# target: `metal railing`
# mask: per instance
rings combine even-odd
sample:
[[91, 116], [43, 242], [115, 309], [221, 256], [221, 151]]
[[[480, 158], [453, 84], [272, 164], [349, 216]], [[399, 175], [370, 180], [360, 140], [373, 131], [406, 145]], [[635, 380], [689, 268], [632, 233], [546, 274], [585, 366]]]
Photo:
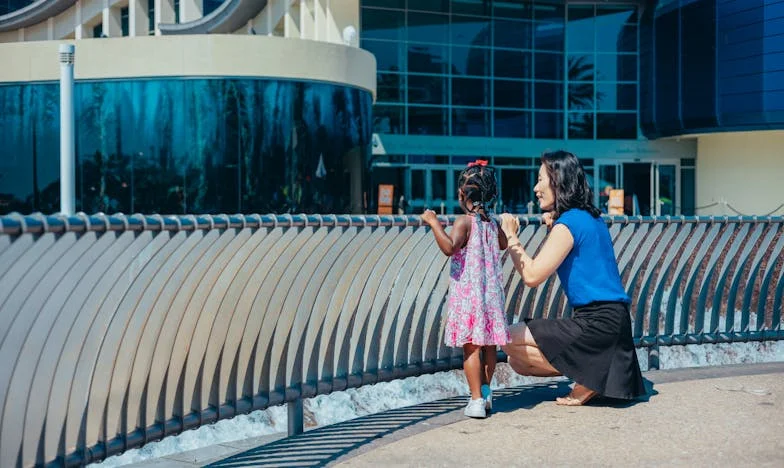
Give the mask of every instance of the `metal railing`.
[[[281, 403], [290, 403], [290, 432], [302, 430], [302, 398], [372, 383], [462, 366], [461, 350], [443, 346], [442, 321], [448, 285], [448, 259], [440, 253], [430, 233], [414, 216], [187, 216], [183, 217], [78, 215], [70, 216], [0, 216], [0, 402], [0, 465], [85, 464], [199, 425]], [[649, 365], [656, 368], [656, 349], [660, 345], [782, 339], [784, 218], [615, 218], [607, 218], [623, 279], [631, 300], [636, 345], [651, 349]], [[515, 322], [526, 316], [556, 317], [570, 314], [556, 276], [534, 289], [526, 288], [505, 257], [508, 321]], [[520, 238], [532, 254], [547, 235], [538, 219], [523, 217]]]

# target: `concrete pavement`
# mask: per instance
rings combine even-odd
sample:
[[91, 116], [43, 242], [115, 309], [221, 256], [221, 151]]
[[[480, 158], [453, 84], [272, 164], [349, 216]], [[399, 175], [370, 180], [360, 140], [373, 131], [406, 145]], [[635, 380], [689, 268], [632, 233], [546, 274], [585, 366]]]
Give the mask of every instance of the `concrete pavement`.
[[398, 409], [312, 430], [296, 437], [281, 439], [242, 451], [241, 444], [231, 449], [224, 446], [207, 448], [150, 461], [138, 466], [210, 466], [233, 467], [268, 466], [482, 466], [702, 466], [714, 468], [724, 466], [784, 467], [784, 363], [759, 364], [646, 372], [645, 376], [653, 386], [648, 400], [631, 403], [604, 399], [595, 400], [585, 407], [559, 407], [553, 403], [554, 398], [568, 392], [567, 382], [562, 380], [544, 384], [523, 386], [496, 392], [495, 410], [489, 418], [482, 420], [467, 419], [461, 414], [466, 397], [459, 397]]

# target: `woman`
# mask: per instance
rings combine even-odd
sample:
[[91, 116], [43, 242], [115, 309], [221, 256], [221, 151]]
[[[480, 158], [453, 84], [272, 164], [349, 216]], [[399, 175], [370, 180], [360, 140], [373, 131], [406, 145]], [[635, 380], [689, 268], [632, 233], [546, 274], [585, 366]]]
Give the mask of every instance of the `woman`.
[[593, 201], [583, 168], [574, 155], [563, 150], [542, 155], [538, 181], [534, 189], [540, 208], [547, 213], [545, 220], [552, 228], [539, 254], [534, 259], [526, 253], [517, 237], [519, 222], [516, 216], [502, 214], [502, 227], [508, 238], [508, 249], [515, 267], [528, 287], [538, 286], [557, 271], [567, 298], [574, 310], [572, 318], [555, 320], [545, 319], [528, 319], [511, 327], [511, 343], [503, 347], [514, 370], [522, 375], [547, 376], [565, 375], [576, 383], [569, 395], [555, 400], [560, 405], [579, 406], [598, 395], [622, 399], [632, 399], [646, 394], [632, 338], [628, 297], [622, 285], [608, 229]]

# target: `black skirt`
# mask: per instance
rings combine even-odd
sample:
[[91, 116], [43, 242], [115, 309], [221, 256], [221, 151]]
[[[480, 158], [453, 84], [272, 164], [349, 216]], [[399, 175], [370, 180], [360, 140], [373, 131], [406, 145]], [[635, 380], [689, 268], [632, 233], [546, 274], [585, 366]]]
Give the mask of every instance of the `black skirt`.
[[546, 358], [560, 373], [578, 383], [607, 397], [622, 399], [631, 399], [643, 396], [646, 392], [636, 354], [631, 331], [631, 321], [627, 304], [618, 302], [596, 302], [575, 309], [571, 318], [561, 319], [526, 319], [527, 324], [537, 344]]

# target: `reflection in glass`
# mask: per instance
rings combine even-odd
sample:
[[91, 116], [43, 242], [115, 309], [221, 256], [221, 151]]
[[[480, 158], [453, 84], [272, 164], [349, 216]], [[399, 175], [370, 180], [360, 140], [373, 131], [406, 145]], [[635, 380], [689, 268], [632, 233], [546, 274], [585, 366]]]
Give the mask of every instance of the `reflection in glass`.
[[532, 53], [525, 51], [494, 50], [494, 74], [497, 77], [514, 78], [524, 79], [522, 78], [532, 78], [533, 66]]
[[[371, 93], [352, 88], [320, 83], [264, 80], [204, 79], [182, 80], [153, 80], [77, 82], [75, 87], [76, 143], [76, 209], [87, 212], [136, 212], [168, 214], [238, 212], [351, 212], [351, 197], [346, 182], [351, 160], [369, 157]], [[15, 159], [2, 158], [2, 192], [11, 191], [13, 200], [5, 204], [5, 195], [0, 196], [0, 212], [56, 212], [59, 208], [59, 132], [59, 94], [56, 84], [36, 84], [20, 87], [0, 86], [2, 132], [17, 128], [18, 136], [8, 135], [3, 144], [22, 161], [5, 174]], [[18, 186], [6, 180], [31, 181]], [[46, 157], [45, 167], [39, 163]]]
[[490, 21], [486, 19], [482, 19], [473, 17], [467, 17], [453, 16], [450, 29], [451, 45], [461, 45], [474, 47], [485, 46], [490, 46]]
[[445, 74], [448, 70], [449, 58], [449, 51], [447, 46], [437, 45], [425, 45], [420, 44], [416, 45], [410, 45], [408, 49], [408, 71], [419, 73]]
[[595, 44], [595, 32], [594, 9], [594, 5], [569, 5], [568, 10], [568, 22], [566, 27], [567, 33], [567, 48], [568, 52], [582, 52], [593, 53]]
[[405, 49], [402, 42], [396, 42], [369, 40], [364, 40], [362, 44], [362, 48], [374, 54], [376, 58], [378, 71], [383, 72], [387, 71], [398, 72], [402, 71], [404, 67], [405, 55]]
[[525, 111], [496, 110], [494, 113], [494, 137], [527, 138], [532, 137], [532, 113]]
[[569, 128], [568, 135], [570, 139], [593, 139], [594, 135], [594, 113], [585, 113], [569, 112]]
[[479, 76], [489, 76], [491, 67], [491, 56], [490, 58], [491, 49], [475, 47], [474, 48], [454, 46], [451, 48], [452, 60], [452, 74]]
[[[593, 109], [595, 100], [594, 97], [594, 83], [577, 82], [575, 83], [570, 83], [568, 91], [569, 92], [568, 99], [569, 110], [588, 109]], [[604, 97], [597, 93], [596, 100], [600, 100]]]
[[535, 138], [542, 138], [559, 139], [564, 138], [563, 120], [564, 118], [563, 113], [559, 112], [536, 112], [535, 117]]
[[[596, 28], [596, 43], [598, 52], [618, 52], [619, 38], [623, 36], [625, 26], [630, 23], [633, 24], [636, 20], [636, 7], [633, 5], [611, 6], [605, 6], [597, 5]], [[635, 50], [631, 50], [631, 52], [636, 51], [636, 41], [634, 41]], [[625, 42], [631, 45], [631, 40]]]
[[407, 17], [407, 41], [414, 42], [449, 43], [449, 15], [409, 11]]
[[379, 73], [377, 76], [377, 101], [394, 103], [401, 102], [405, 96], [405, 75], [397, 74], [387, 74]]
[[563, 80], [564, 64], [564, 58], [562, 53], [557, 53], [535, 52], [535, 78], [541, 80]]
[[409, 105], [408, 110], [408, 134], [447, 135], [448, 130], [448, 116], [446, 108], [440, 107], [426, 107]]
[[401, 134], [405, 133], [404, 123], [405, 121], [405, 109], [403, 105], [382, 105], [376, 104], [373, 109], [373, 133], [397, 134]]
[[602, 139], [637, 139], [637, 118], [636, 113], [597, 113], [596, 128], [597, 126], [597, 138]]
[[531, 108], [533, 104], [533, 82], [527, 81], [495, 80], [494, 85], [494, 106], [508, 108]]
[[536, 109], [553, 110], [563, 109], [563, 102], [564, 86], [562, 82], [545, 82], [539, 81], [534, 83], [535, 95], [535, 99], [534, 100]]
[[452, 134], [462, 136], [490, 136], [490, 115], [489, 111], [477, 109], [464, 109], [458, 108], [453, 110]]
[[421, 200], [426, 197], [425, 192], [425, 170], [412, 169], [410, 172], [411, 178], [411, 198], [415, 200]]
[[362, 26], [362, 39], [404, 40], [405, 27], [405, 15], [403, 11], [380, 10], [375, 9], [363, 8], [361, 16]]
[[409, 102], [419, 104], [443, 104], [447, 102], [446, 97], [446, 93], [448, 89], [446, 78], [442, 76], [438, 76], [408, 75], [408, 96]]
[[432, 199], [437, 200], [446, 200], [447, 198], [446, 187], [447, 183], [446, 170], [431, 170], [431, 181]]
[[518, 49], [533, 49], [533, 32], [534, 26], [532, 22], [508, 21], [496, 18], [493, 22], [493, 37], [495, 47]]
[[491, 81], [487, 79], [459, 78], [452, 78], [452, 105], [481, 107], [490, 106], [490, 95], [491, 97], [490, 85]]

